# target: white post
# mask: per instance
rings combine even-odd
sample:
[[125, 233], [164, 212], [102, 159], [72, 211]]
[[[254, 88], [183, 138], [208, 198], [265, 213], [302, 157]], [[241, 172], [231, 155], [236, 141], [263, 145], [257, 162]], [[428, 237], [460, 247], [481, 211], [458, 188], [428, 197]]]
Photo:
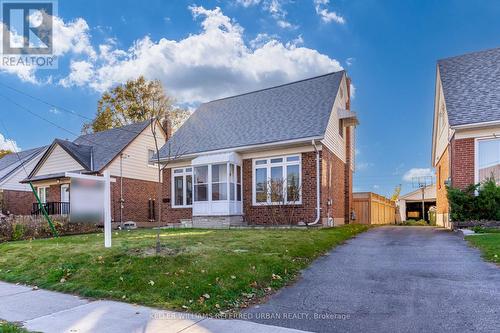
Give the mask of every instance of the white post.
[[111, 227], [111, 198], [110, 187], [111, 183], [110, 178], [110, 173], [107, 169], [103, 174], [105, 179], [104, 196], [104, 228], [105, 244], [105, 248], [111, 248], [111, 236], [112, 232]]

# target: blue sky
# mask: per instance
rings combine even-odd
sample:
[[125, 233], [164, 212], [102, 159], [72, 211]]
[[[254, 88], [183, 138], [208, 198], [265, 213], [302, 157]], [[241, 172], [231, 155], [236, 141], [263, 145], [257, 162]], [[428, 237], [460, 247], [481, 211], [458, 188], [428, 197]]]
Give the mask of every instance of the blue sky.
[[[21, 150], [50, 143], [55, 137], [73, 139], [80, 131], [84, 118], [94, 116], [97, 101], [103, 90], [117, 83], [141, 74], [162, 80], [168, 91], [181, 104], [192, 107], [203, 101], [317, 75], [344, 68], [353, 80], [355, 95], [352, 107], [358, 112], [361, 123], [357, 130], [357, 144], [355, 190], [377, 192], [389, 196], [397, 184], [403, 184], [403, 192], [411, 190], [411, 184], [404, 179], [413, 174], [429, 173], [436, 59], [500, 46], [500, 3], [494, 0], [473, 1], [313, 0], [135, 1], [59, 0], [54, 35], [55, 51], [59, 59], [59, 67], [55, 70], [9, 70], [0, 66], [0, 110], [2, 122], [0, 129], [0, 147], [15, 143]], [[57, 106], [53, 107], [5, 87], [14, 88]], [[84, 116], [78, 117], [62, 111], [61, 106]], [[27, 112], [26, 108], [53, 123], [49, 123]]]

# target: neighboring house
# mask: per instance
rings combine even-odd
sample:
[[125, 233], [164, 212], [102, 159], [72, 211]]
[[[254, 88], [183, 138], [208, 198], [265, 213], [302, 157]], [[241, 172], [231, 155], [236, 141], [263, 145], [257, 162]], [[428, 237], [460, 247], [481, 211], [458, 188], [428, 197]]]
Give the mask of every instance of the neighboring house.
[[47, 147], [36, 148], [6, 155], [0, 159], [0, 192], [1, 212], [19, 215], [23, 215], [30, 214], [34, 196], [29, 185], [20, 183], [39, 161]]
[[[163, 219], [169, 223], [176, 223], [186, 220], [192, 220], [194, 226], [223, 227], [233, 224], [269, 224], [273, 222], [274, 207], [280, 202], [289, 215], [293, 215], [293, 223], [335, 225], [348, 223], [351, 209], [354, 148], [354, 128], [358, 123], [355, 113], [350, 111], [350, 81], [344, 70], [329, 74], [209, 102], [201, 105], [186, 122], [161, 149], [160, 158], [166, 165], [164, 176], [164, 205], [162, 209]], [[281, 196], [273, 195], [269, 185], [281, 183]]]
[[449, 184], [455, 187], [464, 188], [471, 184], [479, 183], [492, 176], [499, 182], [500, 174], [500, 48], [439, 60], [437, 65], [435, 95], [432, 158], [432, 163], [436, 170], [437, 194], [437, 225], [449, 226], [449, 209], [445, 185]]
[[[71, 193], [71, 178], [66, 176], [66, 172], [96, 175], [109, 169], [111, 175], [116, 181], [111, 185], [112, 217], [114, 222], [120, 222], [120, 196], [124, 199], [121, 221], [133, 221], [143, 224], [155, 220], [155, 213], [152, 204], [157, 196], [158, 180], [158, 167], [150, 161], [155, 151], [155, 144], [150, 128], [150, 120], [118, 128], [81, 136], [73, 141], [55, 139], [35, 166], [27, 179], [23, 180], [24, 184], [30, 180], [36, 188], [41, 201], [45, 203], [46, 207], [50, 214], [67, 214], [70, 210], [69, 204]], [[164, 143], [166, 139], [164, 131], [159, 129], [159, 142]], [[34, 213], [38, 213], [36, 204], [32, 203]]]
[[[400, 196], [397, 203], [399, 208], [399, 212], [401, 221], [405, 221], [411, 219], [415, 220], [419, 220], [423, 219], [429, 222], [430, 220], [429, 212], [431, 208], [436, 206], [436, 184], [425, 186], [423, 193], [421, 188], [418, 189], [404, 195]], [[422, 201], [424, 204], [424, 212], [425, 216], [423, 218], [422, 211]]]

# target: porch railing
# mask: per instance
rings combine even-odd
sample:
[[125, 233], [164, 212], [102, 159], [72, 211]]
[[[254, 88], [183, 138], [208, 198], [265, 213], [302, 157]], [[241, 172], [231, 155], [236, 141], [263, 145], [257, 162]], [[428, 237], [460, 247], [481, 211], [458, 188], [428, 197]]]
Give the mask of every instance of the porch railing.
[[[70, 214], [70, 203], [68, 202], [45, 202], [47, 203], [42, 203], [43, 206], [49, 215], [66, 215]], [[36, 215], [35, 216], [44, 214], [43, 213], [42, 208], [38, 203], [33, 203], [31, 216], [32, 215]]]

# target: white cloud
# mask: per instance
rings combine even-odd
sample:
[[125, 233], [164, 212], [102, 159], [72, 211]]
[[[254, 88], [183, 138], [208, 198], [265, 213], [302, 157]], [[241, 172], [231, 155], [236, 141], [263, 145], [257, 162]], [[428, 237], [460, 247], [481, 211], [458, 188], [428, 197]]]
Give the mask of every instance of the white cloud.
[[224, 15], [220, 8], [209, 10], [202, 7], [190, 6], [194, 19], [201, 19], [201, 31], [178, 41], [163, 38], [156, 42], [147, 36], [138, 40], [126, 50], [117, 49], [115, 44], [109, 43], [100, 46], [96, 56], [72, 62], [70, 74], [59, 82], [65, 86], [88, 86], [97, 91], [103, 91], [116, 84], [143, 75], [150, 79], [160, 79], [169, 93], [182, 103], [199, 102], [305, 78], [343, 69], [338, 61], [313, 49], [300, 46], [303, 41], [300, 37], [292, 41], [283, 43], [274, 36], [262, 34], [248, 44], [244, 40], [244, 29], [232, 19]]
[[[90, 40], [89, 27], [86, 21], [81, 18], [68, 22], [64, 22], [60, 17], [54, 17], [53, 22], [53, 49], [54, 55], [61, 57], [69, 53], [76, 55], [82, 55], [89, 58], [95, 58], [96, 53], [91, 45]], [[33, 83], [43, 83], [36, 78], [36, 67], [19, 65], [13, 66], [7, 66], [2, 63], [0, 65], [0, 72], [5, 72], [11, 74], [17, 75], [21, 81]], [[0, 21], [0, 43], [3, 43], [3, 30], [8, 28]]]
[[15, 140], [10, 139], [6, 139], [0, 132], [0, 150], [10, 150], [15, 152], [20, 151], [20, 149]]
[[317, 14], [321, 19], [324, 23], [337, 22], [335, 23], [343, 24], [346, 22], [344, 18], [335, 12], [331, 12], [326, 8], [329, 4], [329, 0], [314, 0], [315, 9]]
[[54, 107], [53, 107], [49, 109], [49, 112], [56, 115], [60, 114], [61, 112], [60, 110]]
[[355, 58], [351, 57], [350, 57], [348, 58], [347, 58], [345, 62], [346, 62], [347, 66], [352, 66], [353, 62], [354, 64]]
[[260, 3], [262, 1], [260, 0], [235, 0], [236, 3], [245, 7], [248, 7], [256, 5]]
[[434, 173], [431, 168], [413, 168], [409, 170], [403, 175], [403, 180], [407, 182], [411, 182], [413, 181], [418, 177], [433, 177]]
[[361, 171], [366, 170], [374, 166], [374, 164], [370, 162], [358, 162], [360, 163], [356, 163], [356, 171]]

